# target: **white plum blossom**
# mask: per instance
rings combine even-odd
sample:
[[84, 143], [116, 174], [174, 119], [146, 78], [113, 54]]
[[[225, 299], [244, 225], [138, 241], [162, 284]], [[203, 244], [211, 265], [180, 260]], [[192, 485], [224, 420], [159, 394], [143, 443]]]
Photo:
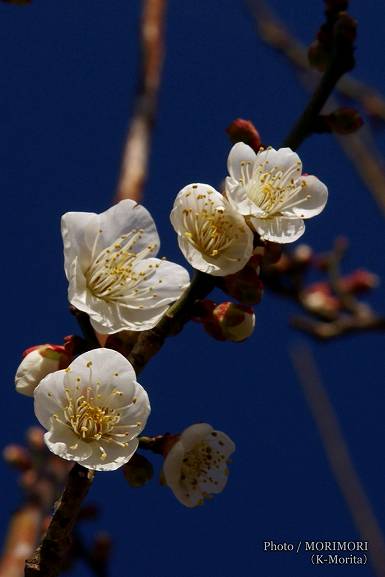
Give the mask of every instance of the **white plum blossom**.
[[188, 273], [183, 267], [163, 259], [154, 258], [158, 252], [160, 243], [155, 224], [149, 212], [142, 206], [131, 200], [125, 199], [101, 214], [78, 212], [69, 212], [62, 216], [62, 232], [64, 247], [64, 261], [66, 275], [69, 282], [68, 297], [73, 306], [89, 315], [93, 327], [99, 334], [110, 334], [125, 330], [141, 331], [149, 329], [156, 325], [170, 304], [177, 300], [189, 283]]
[[115, 470], [128, 462], [138, 447], [137, 437], [144, 428], [150, 412], [150, 406], [147, 394], [141, 385], [136, 382], [136, 375], [132, 366], [124, 356], [113, 350], [100, 348], [85, 353], [76, 358], [67, 368], [50, 374], [43, 379], [35, 390], [35, 414], [41, 424], [47, 431], [44, 436], [45, 443], [53, 453], [64, 459], [78, 462], [83, 466], [89, 469], [105, 471]]
[[[15, 377], [15, 383], [17, 392], [27, 396], [33, 397], [34, 391], [36, 387], [43, 378], [50, 373], [57, 371], [60, 367], [61, 363], [67, 358], [63, 346], [59, 346], [47, 344], [42, 344], [26, 350], [22, 357], [24, 357], [17, 370]], [[70, 361], [68, 360], [64, 367]]]
[[163, 472], [166, 483], [180, 502], [187, 507], [195, 507], [202, 504], [205, 498], [209, 498], [213, 494], [222, 492], [227, 482], [229, 457], [235, 451], [235, 446], [231, 439], [224, 433], [213, 429], [211, 425], [204, 423], [199, 423], [191, 426], [184, 430], [179, 439], [172, 447], [165, 458], [163, 466]]
[[256, 154], [252, 148], [243, 143], [236, 143], [231, 150], [228, 159], [228, 170], [230, 175], [226, 180], [226, 195], [232, 206], [241, 214], [245, 216], [263, 240], [279, 243], [289, 243], [295, 241], [304, 233], [305, 227], [303, 219], [307, 219], [317, 215], [323, 210], [327, 201], [328, 191], [326, 186], [317, 178], [311, 175], [302, 175], [302, 164], [298, 155], [289, 148], [282, 148], [278, 150], [271, 148], [260, 151]]
[[250, 258], [253, 250], [253, 234], [244, 221], [243, 217], [234, 210], [224, 196], [207, 184], [196, 183], [186, 186], [178, 193], [170, 217], [173, 226], [178, 235], [179, 246], [186, 259], [194, 268], [214, 276], [225, 276], [236, 272], [242, 269]]

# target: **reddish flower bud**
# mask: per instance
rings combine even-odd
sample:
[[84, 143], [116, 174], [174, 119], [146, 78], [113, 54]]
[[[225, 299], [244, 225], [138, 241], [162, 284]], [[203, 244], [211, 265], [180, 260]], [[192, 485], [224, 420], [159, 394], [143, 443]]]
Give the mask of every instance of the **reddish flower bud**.
[[219, 281], [218, 286], [228, 295], [234, 298], [239, 302], [245, 305], [255, 305], [260, 302], [263, 294], [263, 284], [259, 277], [259, 270], [260, 256], [253, 256], [244, 268], [237, 273], [224, 277]]
[[339, 16], [335, 24], [334, 29], [335, 36], [340, 40], [342, 40], [349, 44], [353, 45], [355, 41], [357, 33], [357, 21], [353, 18], [346, 12], [342, 12]]
[[319, 282], [308, 286], [302, 293], [301, 300], [308, 309], [322, 315], [333, 317], [340, 308], [340, 301], [332, 293], [330, 285], [325, 282]]
[[378, 277], [374, 274], [370, 272], [363, 269], [359, 269], [348, 275], [344, 277], [340, 280], [341, 289], [348, 293], [354, 294], [358, 294], [366, 292], [372, 289], [378, 285], [379, 281]]
[[244, 305], [229, 302], [225, 302], [216, 306], [213, 312], [212, 319], [204, 323], [204, 327], [206, 331], [217, 340], [229, 340], [235, 342], [240, 342], [248, 338], [253, 332], [255, 324], [255, 316], [252, 309]]
[[24, 447], [17, 445], [12, 444], [5, 447], [3, 451], [3, 457], [6, 463], [19, 470], [20, 471], [24, 471], [29, 470], [32, 464], [30, 456], [28, 452]]
[[259, 133], [252, 122], [244, 119], [239, 118], [235, 120], [227, 127], [226, 131], [229, 136], [232, 143], [235, 144], [238, 142], [243, 142], [251, 147], [256, 152], [258, 152], [261, 146], [261, 141]]
[[347, 107], [343, 107], [336, 110], [332, 113], [324, 117], [326, 123], [330, 130], [336, 133], [345, 135], [353, 133], [357, 131], [363, 124], [363, 120], [357, 110]]
[[70, 361], [68, 355], [66, 354], [64, 346], [58, 345], [44, 344], [28, 348], [23, 354], [23, 359], [17, 370], [15, 378], [16, 390], [22, 394], [29, 396], [33, 396], [34, 390], [41, 380], [47, 375], [60, 369], [67, 367]]

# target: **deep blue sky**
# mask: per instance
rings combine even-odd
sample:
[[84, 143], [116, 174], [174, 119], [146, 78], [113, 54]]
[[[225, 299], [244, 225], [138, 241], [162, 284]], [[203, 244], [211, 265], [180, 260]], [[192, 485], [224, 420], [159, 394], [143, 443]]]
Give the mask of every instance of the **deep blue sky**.
[[[351, 568], [313, 568], [305, 556], [263, 553], [263, 540], [355, 539], [358, 535], [325, 459], [320, 439], [288, 358], [288, 345], [301, 337], [288, 328], [288, 317], [292, 310], [286, 303], [267, 295], [258, 309], [256, 334], [244, 345], [216, 343], [195, 326], [188, 327], [181, 336], [170, 341], [139, 378], [149, 392], [153, 410], [147, 429], [148, 434], [180, 430], [194, 422], [206, 421], [227, 432], [237, 444], [226, 492], [194, 511], [183, 508], [168, 489], [159, 487], [155, 479], [145, 490], [130, 490], [119, 473], [98, 474], [91, 495], [103, 505], [101, 525], [112, 533], [116, 543], [110, 577], [140, 573], [144, 577], [233, 577], [253, 575], [297, 577], [351, 575]], [[0, 5], [0, 188], [3, 200], [2, 243], [3, 279], [2, 444], [22, 440], [24, 430], [35, 421], [30, 400], [14, 394], [13, 379], [22, 349], [40, 342], [58, 342], [78, 329], [67, 311], [59, 222], [61, 214], [70, 210], [102, 211], [108, 207], [114, 192], [122, 146], [135, 91], [139, 2], [88, 0], [37, 0], [27, 8]], [[193, 180], [217, 185], [223, 177], [229, 145], [223, 130], [235, 116], [252, 117], [267, 142], [277, 147], [307, 99], [287, 63], [260, 42], [241, 0], [213, 0], [206, 2], [171, 0], [168, 13], [167, 52], [149, 179], [144, 202], [156, 219], [163, 244], [162, 254], [183, 264], [168, 217], [176, 192]], [[312, 345], [356, 465], [384, 530], [384, 388], [383, 335], [359, 335], [323, 345]], [[385, 277], [383, 218], [333, 139], [324, 136], [310, 139], [301, 151], [306, 171], [316, 173], [330, 188], [330, 201], [324, 214], [310, 223], [303, 240], [325, 250], [339, 233], [350, 237], [352, 246], [346, 266], [365, 266]], [[353, 0], [351, 11], [360, 21], [356, 75], [384, 92], [383, 39], [385, 32], [385, 4], [380, 0], [367, 3]], [[321, 18], [322, 2], [273, 0], [272, 4], [304, 43], [311, 41]], [[8, 516], [20, 499], [13, 473], [0, 464], [3, 494], [8, 496], [0, 511], [1, 536]], [[384, 307], [382, 286], [373, 300]], [[360, 577], [370, 577], [370, 568], [359, 568]], [[378, 134], [379, 143], [384, 152], [384, 133]], [[84, 568], [73, 574], [86, 576]]]

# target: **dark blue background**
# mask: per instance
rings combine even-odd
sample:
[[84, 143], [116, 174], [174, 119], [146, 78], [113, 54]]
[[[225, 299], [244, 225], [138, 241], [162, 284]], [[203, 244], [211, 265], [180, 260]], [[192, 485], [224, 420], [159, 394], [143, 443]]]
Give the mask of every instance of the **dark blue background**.
[[[206, 421], [227, 432], [237, 444], [226, 492], [194, 511], [183, 508], [168, 489], [159, 487], [156, 480], [143, 490], [129, 490], [121, 474], [98, 474], [91, 496], [102, 504], [104, 513], [100, 525], [111, 532], [116, 543], [110, 577], [139, 574], [145, 577], [201, 577], [351, 575], [353, 568], [313, 568], [305, 555], [267, 554], [261, 548], [264, 540], [355, 539], [358, 535], [327, 463], [319, 437], [288, 357], [288, 345], [301, 337], [288, 328], [288, 316], [293, 311], [287, 303], [267, 295], [258, 309], [256, 334], [245, 344], [216, 343], [195, 326], [189, 326], [180, 337], [170, 340], [139, 378], [149, 392], [153, 410], [146, 432], [179, 431], [193, 422]], [[137, 34], [140, 2], [88, 0], [36, 0], [28, 8], [0, 5], [0, 186], [2, 202], [1, 248], [2, 256], [2, 384], [1, 445], [22, 440], [25, 428], [35, 422], [30, 399], [14, 394], [13, 379], [22, 349], [40, 342], [58, 342], [78, 329], [67, 311], [59, 219], [68, 210], [102, 211], [109, 206], [114, 192], [126, 128], [135, 92], [138, 53]], [[177, 190], [194, 180], [217, 185], [224, 176], [229, 145], [223, 130], [235, 116], [252, 117], [267, 143], [278, 146], [307, 99], [288, 64], [258, 40], [251, 19], [241, 0], [212, 0], [208, 2], [170, 0], [167, 27], [167, 53], [149, 177], [144, 203], [156, 219], [163, 243], [162, 254], [183, 264], [168, 217]], [[384, 525], [384, 336], [372, 333], [312, 347], [360, 475], [380, 522]], [[351, 249], [346, 267], [364, 266], [384, 276], [383, 217], [333, 139], [325, 136], [310, 139], [301, 150], [306, 172], [313, 172], [329, 185], [330, 199], [325, 214], [310, 222], [304, 240], [319, 249], [327, 249], [339, 233], [351, 237]], [[385, 4], [379, 0], [368, 3], [353, 0], [351, 10], [360, 22], [357, 76], [385, 91], [383, 40], [385, 29]], [[311, 41], [321, 18], [322, 2], [275, 0], [272, 4], [304, 43]], [[19, 497], [14, 475], [1, 463], [2, 495], [0, 522], [2, 530]], [[384, 307], [381, 286], [373, 302]], [[368, 567], [354, 569], [362, 577], [372, 575]], [[79, 567], [73, 575], [86, 575], [86, 570]], [[384, 151], [384, 134], [377, 137]]]

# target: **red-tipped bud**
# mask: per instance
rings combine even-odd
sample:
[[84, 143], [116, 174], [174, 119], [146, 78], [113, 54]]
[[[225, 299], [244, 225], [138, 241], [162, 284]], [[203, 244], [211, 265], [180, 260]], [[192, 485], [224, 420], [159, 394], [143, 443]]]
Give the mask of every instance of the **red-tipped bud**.
[[329, 284], [325, 282], [318, 282], [306, 287], [301, 296], [301, 299], [306, 308], [316, 313], [327, 316], [333, 316], [340, 308], [340, 301], [333, 295]]
[[224, 302], [215, 307], [211, 320], [204, 323], [204, 327], [207, 332], [216, 339], [223, 341], [227, 340], [235, 342], [240, 342], [246, 340], [253, 332], [255, 324], [255, 316], [251, 308], [244, 305], [228, 302]]
[[374, 288], [379, 284], [379, 280], [377, 275], [363, 269], [359, 269], [348, 275], [344, 277], [340, 280], [340, 285], [342, 290], [348, 293], [354, 294], [358, 294], [366, 292]]
[[42, 428], [38, 427], [30, 427], [27, 431], [26, 435], [26, 439], [29, 446], [36, 451], [41, 451], [47, 449], [44, 441], [44, 432], [45, 432]]
[[29, 470], [32, 464], [30, 456], [28, 452], [25, 448], [18, 445], [11, 444], [5, 447], [3, 451], [3, 457], [7, 464], [8, 464], [20, 471], [24, 471]]
[[243, 142], [251, 147], [256, 152], [258, 152], [261, 146], [261, 141], [259, 133], [252, 122], [244, 119], [238, 118], [231, 123], [227, 128], [226, 131], [229, 136], [232, 143], [235, 144], [238, 142]]
[[243, 269], [237, 273], [224, 277], [219, 283], [220, 288], [228, 295], [234, 298], [242, 304], [251, 306], [258, 304], [261, 300], [263, 293], [263, 284], [259, 277], [259, 269], [260, 257], [256, 256], [253, 256]]
[[334, 27], [334, 32], [337, 39], [342, 40], [347, 43], [352, 45], [355, 41], [357, 34], [357, 21], [353, 18], [348, 14], [348, 13], [344, 12], [339, 15]]
[[363, 120], [358, 111], [352, 108], [347, 107], [343, 107], [338, 109], [332, 113], [324, 117], [326, 124], [332, 132], [339, 134], [345, 135], [353, 133], [357, 131], [363, 124]]
[[33, 396], [34, 389], [45, 376], [60, 369], [67, 367], [70, 362], [68, 355], [66, 354], [64, 346], [58, 345], [45, 344], [28, 348], [23, 354], [23, 359], [17, 370], [15, 378], [16, 390], [20, 393], [29, 396]]

